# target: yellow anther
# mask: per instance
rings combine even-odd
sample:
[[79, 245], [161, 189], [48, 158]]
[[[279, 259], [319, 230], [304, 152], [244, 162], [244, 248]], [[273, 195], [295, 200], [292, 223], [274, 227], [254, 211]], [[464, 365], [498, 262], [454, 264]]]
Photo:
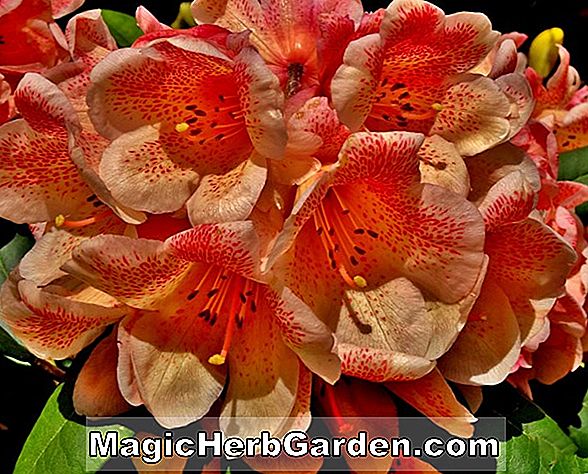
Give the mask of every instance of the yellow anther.
[[548, 76], [558, 60], [558, 45], [563, 44], [564, 36], [564, 31], [560, 28], [551, 28], [540, 33], [533, 41], [530, 47], [529, 54], [529, 65], [536, 71], [538, 75], [544, 78]]
[[55, 219], [55, 226], [58, 227], [62, 227], [64, 224], [66, 220], [64, 216], [60, 214], [61, 215], [56, 216]]
[[175, 126], [175, 130], [179, 133], [183, 133], [187, 131], [190, 127], [188, 123], [184, 122], [180, 123], [179, 123]]
[[364, 288], [368, 285], [366, 279], [361, 276], [357, 275], [359, 276], [354, 276], [353, 279], [354, 283], [360, 288]]
[[208, 359], [208, 362], [213, 365], [218, 366], [223, 365], [226, 361], [226, 357], [220, 354], [215, 354]]
[[438, 112], [442, 111], [444, 107], [443, 106], [442, 104], [438, 103], [433, 103], [431, 106], [432, 109]]

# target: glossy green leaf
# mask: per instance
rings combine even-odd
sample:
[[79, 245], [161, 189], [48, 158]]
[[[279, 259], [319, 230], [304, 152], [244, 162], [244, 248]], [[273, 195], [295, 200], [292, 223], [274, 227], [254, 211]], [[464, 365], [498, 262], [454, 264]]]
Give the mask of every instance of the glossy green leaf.
[[559, 161], [559, 168], [558, 179], [561, 180], [576, 181], [580, 177], [588, 175], [588, 147], [587, 147], [560, 154]]
[[512, 437], [506, 442], [502, 444], [498, 470], [511, 474], [545, 474], [549, 473], [566, 474], [584, 474], [588, 465], [588, 460], [578, 456], [578, 447], [570, 437], [559, 427], [557, 423], [532, 402], [524, 398], [513, 389], [511, 397], [513, 409], [501, 414], [507, 417], [508, 432]]
[[[42, 474], [55, 473], [82, 474], [88, 472], [97, 472], [109, 460], [105, 458], [87, 458], [86, 439], [86, 428], [81, 417], [75, 414], [71, 401], [70, 390], [61, 384], [50, 397], [26, 442], [15, 467], [14, 474]], [[101, 427], [100, 430], [118, 431], [120, 437], [131, 436], [133, 431], [119, 425]]]
[[117, 44], [121, 47], [127, 47], [133, 44], [136, 39], [143, 35], [142, 30], [137, 25], [136, 19], [129, 15], [123, 13], [105, 9], [102, 9], [102, 16]]
[[582, 409], [579, 414], [580, 421], [581, 423], [580, 428], [570, 427], [569, 429], [571, 438], [575, 443], [578, 447], [578, 455], [583, 457], [588, 458], [588, 392], [583, 401]]
[[0, 250], [0, 283], [3, 283], [10, 273], [16, 266], [25, 254], [32, 246], [34, 242], [31, 238], [17, 234], [10, 243], [9, 243]]
[[[27, 237], [17, 234], [7, 245], [0, 249], [0, 285], [4, 282], [12, 270], [14, 269], [25, 254], [32, 246], [34, 242], [32, 238]], [[17, 342], [4, 330], [0, 327], [0, 353], [18, 360], [25, 361], [32, 360], [33, 356]]]

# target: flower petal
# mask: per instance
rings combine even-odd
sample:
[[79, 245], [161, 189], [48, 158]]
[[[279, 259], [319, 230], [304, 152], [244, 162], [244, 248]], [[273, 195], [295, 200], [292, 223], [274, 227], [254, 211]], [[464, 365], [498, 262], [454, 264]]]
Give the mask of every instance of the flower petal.
[[251, 221], [236, 222], [219, 224], [205, 224], [172, 236], [168, 239], [167, 244], [174, 254], [184, 260], [195, 262], [200, 262], [210, 265], [217, 265], [232, 271], [242, 276], [251, 277], [256, 274], [259, 256], [259, 243], [255, 229]]
[[[424, 357], [432, 336], [432, 324], [430, 320], [431, 314], [426, 311], [424, 298], [418, 288], [408, 280], [404, 278], [397, 278], [375, 289], [366, 291], [347, 291], [345, 298], [345, 304], [337, 324], [336, 333], [339, 341], [348, 345], [353, 345], [364, 349], [374, 349], [380, 351], [398, 352], [420, 357]], [[348, 370], [349, 366], [344, 367]]]
[[511, 299], [516, 299], [522, 295], [527, 298], [540, 299], [552, 296], [558, 296], [562, 291], [565, 280], [576, 259], [575, 251], [558, 235], [544, 224], [532, 219], [521, 221], [497, 228], [487, 236], [486, 251], [490, 258], [488, 275]]
[[2, 292], [3, 322], [16, 337], [23, 342], [32, 353], [42, 358], [65, 359], [78, 353], [98, 337], [108, 325], [115, 323], [124, 317], [128, 310], [124, 308], [111, 308], [75, 301], [40, 289], [32, 282], [22, 280], [16, 284], [5, 285]]
[[511, 112], [511, 105], [507, 97], [493, 80], [482, 76], [465, 76], [461, 81], [450, 86], [441, 102], [443, 108], [437, 116], [430, 133], [437, 134], [454, 144], [463, 156], [471, 156], [482, 152], [505, 140], [511, 131], [509, 116]]
[[266, 183], [267, 171], [263, 158], [258, 158], [245, 161], [234, 169], [224, 175], [208, 175], [202, 179], [198, 188], [186, 204], [190, 222], [194, 225], [238, 221], [247, 219], [257, 202]]
[[298, 298], [287, 288], [283, 288], [279, 294], [272, 291], [267, 291], [265, 299], [270, 307], [279, 325], [284, 342], [299, 356], [302, 361], [311, 371], [330, 383], [334, 383], [340, 376], [341, 364], [337, 354], [337, 346], [334, 336], [325, 324]]
[[120, 352], [120, 360], [129, 359], [134, 371], [137, 387], [142, 401], [160, 424], [167, 428], [184, 426], [204, 416], [222, 392], [225, 381], [225, 367], [214, 366], [206, 361], [222, 344], [222, 331], [211, 331], [208, 322], [191, 314], [186, 314], [171, 306], [163, 313], [139, 313], [135, 317], [126, 319], [121, 325], [120, 331], [129, 333], [121, 339]]
[[[53, 220], [57, 215], [75, 213], [92, 193], [84, 182], [70, 156], [68, 146], [69, 138], [68, 129], [75, 129], [80, 126], [75, 112], [63, 94], [56, 86], [38, 74], [29, 74], [21, 80], [15, 94], [15, 101], [24, 119], [18, 120], [4, 124], [0, 129], [0, 154], [5, 157], [0, 170], [0, 214], [4, 217], [16, 222], [36, 222]], [[57, 172], [60, 179], [54, 179]]]
[[116, 329], [111, 334], [101, 341], [94, 349], [82, 368], [76, 380], [73, 395], [73, 402], [76, 412], [82, 415], [94, 417], [108, 417], [118, 415], [131, 409], [131, 407], [122, 396], [118, 387], [117, 374], [118, 351], [116, 337]]
[[175, 211], [182, 207], [195, 190], [199, 180], [199, 173], [177, 160], [175, 154], [170, 155], [169, 148], [174, 143], [166, 143], [169, 134], [162, 137], [157, 126], [148, 125], [127, 133], [112, 142], [104, 152], [99, 174], [115, 199], [130, 208], [154, 213], [163, 213]]
[[452, 381], [464, 384], [483, 385], [493, 385], [501, 382], [506, 379], [519, 356], [521, 347], [521, 343], [518, 323], [515, 315], [504, 292], [492, 281], [487, 280], [484, 284], [480, 295], [469, 316], [468, 322], [447, 354], [439, 361], [438, 366], [445, 377]]
[[160, 241], [132, 238], [121, 236], [98, 236], [85, 241], [74, 251], [72, 259], [62, 267], [64, 271], [134, 307], [148, 309], [156, 309], [161, 301], [174, 292], [189, 272], [190, 262], [182, 261], [165, 251]]
[[[258, 436], [261, 431], [266, 430], [273, 434], [277, 434], [293, 409], [296, 398], [299, 374], [299, 362], [296, 354], [287, 347], [282, 340], [277, 320], [273, 316], [271, 306], [259, 307], [254, 317], [246, 317], [228, 356], [229, 374], [229, 382], [224, 405], [221, 412], [220, 423], [221, 429], [228, 435], [237, 435], [244, 438], [248, 436]], [[236, 418], [247, 418], [247, 423], [240, 423]]]
[[51, 4], [52, 14], [55, 19], [58, 19], [62, 17], [71, 13], [79, 8], [84, 4], [85, 0], [51, 0]]
[[374, 382], [403, 381], [418, 379], [434, 369], [435, 363], [425, 358], [397, 352], [393, 352], [389, 350], [373, 349], [366, 347], [359, 347], [355, 345], [339, 342], [338, 347], [342, 365], [343, 374]]
[[484, 199], [479, 205], [479, 209], [485, 221], [487, 231], [492, 231], [498, 227], [523, 220], [533, 211], [536, 201], [536, 195], [532, 186], [520, 171], [514, 171], [503, 178], [495, 184], [490, 189]]
[[418, 152], [420, 163], [419, 168], [422, 182], [441, 186], [452, 191], [457, 194], [467, 198], [470, 188], [470, 182], [467, 168], [455, 145], [436, 135], [426, 138]]
[[435, 369], [427, 375], [414, 381], [397, 383], [387, 383], [386, 387], [401, 398], [453, 435], [463, 437], [470, 437], [474, 431], [474, 427], [470, 424], [477, 420], [464, 406], [459, 403], [451, 389], [439, 371]]

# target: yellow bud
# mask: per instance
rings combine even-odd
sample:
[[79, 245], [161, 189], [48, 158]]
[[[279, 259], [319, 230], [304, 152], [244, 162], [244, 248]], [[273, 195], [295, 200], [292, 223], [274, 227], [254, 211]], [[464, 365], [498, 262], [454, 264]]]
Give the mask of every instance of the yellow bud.
[[175, 126], [175, 130], [179, 133], [183, 133], [187, 131], [190, 127], [188, 123], [184, 122], [180, 123], [179, 123]]
[[208, 362], [213, 365], [218, 366], [223, 365], [226, 361], [226, 357], [220, 354], [215, 354], [208, 359]]
[[366, 279], [361, 276], [357, 275], [359, 276], [354, 276], [353, 279], [354, 283], [360, 288], [364, 288], [368, 285]]
[[551, 28], [540, 33], [533, 41], [530, 47], [529, 54], [529, 65], [536, 71], [538, 75], [544, 78], [548, 76], [555, 65], [558, 57], [558, 45], [562, 45], [564, 38], [564, 31], [560, 28]]
[[61, 227], [64, 225], [65, 221], [66, 220], [64, 216], [60, 214], [61, 215], [56, 216], [55, 219], [55, 226], [57, 227]]

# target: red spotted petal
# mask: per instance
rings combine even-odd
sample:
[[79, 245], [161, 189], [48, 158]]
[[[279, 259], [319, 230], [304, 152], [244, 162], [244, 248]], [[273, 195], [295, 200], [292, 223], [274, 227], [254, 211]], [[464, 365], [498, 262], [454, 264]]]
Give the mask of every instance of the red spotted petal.
[[385, 385], [397, 395], [420, 411], [433, 421], [454, 435], [465, 437], [471, 436], [475, 428], [470, 424], [477, 420], [464, 406], [459, 403], [451, 389], [439, 371], [435, 369], [429, 374], [420, 379], [409, 382], [395, 383], [389, 383]]
[[155, 309], [165, 297], [173, 294], [188, 272], [191, 264], [172, 256], [163, 249], [163, 244], [159, 241], [132, 238], [120, 236], [98, 236], [85, 241], [74, 251], [72, 260], [62, 266], [65, 271], [122, 301], [138, 308]]
[[485, 248], [490, 260], [488, 271], [488, 278], [495, 282], [510, 297], [516, 299], [522, 295], [528, 298], [539, 299], [554, 296], [558, 296], [561, 292], [567, 276], [576, 259], [575, 251], [560, 237], [553, 231], [543, 224], [533, 219], [529, 219], [497, 228], [488, 235]]
[[536, 201], [536, 195], [532, 187], [528, 182], [520, 171], [514, 171], [503, 178], [499, 181], [489, 190], [487, 195], [479, 206], [480, 211], [483, 215], [487, 230], [490, 231], [500, 226], [521, 221], [527, 218], [533, 209]]
[[57, 19], [69, 14], [81, 7], [84, 4], [85, 0], [51, 0], [51, 8], [53, 17]]
[[228, 269], [242, 276], [251, 277], [257, 272], [257, 261], [259, 257], [259, 242], [253, 224], [249, 221], [237, 222], [213, 225], [202, 225], [168, 238], [167, 244], [175, 256], [188, 261], [205, 263], [211, 265], [217, 265]]
[[255, 159], [248, 160], [224, 175], [208, 175], [203, 178], [198, 188], [186, 204], [189, 217], [192, 225], [240, 221], [248, 218], [257, 202], [266, 183], [267, 169], [263, 158], [255, 157]]
[[33, 353], [42, 358], [64, 359], [75, 355], [97, 338], [107, 326], [121, 320], [128, 311], [123, 308], [111, 308], [75, 301], [37, 288], [34, 283], [22, 280], [16, 285], [5, 285], [2, 292], [3, 322], [16, 337]]
[[511, 111], [511, 104], [507, 97], [496, 83], [488, 78], [471, 75], [465, 77], [459, 82], [449, 87], [444, 97], [439, 101], [443, 108], [437, 115], [430, 133], [437, 134], [455, 144], [461, 154], [467, 156], [478, 154], [494, 146], [503, 141], [509, 136], [511, 129], [509, 118]]
[[355, 131], [364, 121], [368, 129], [382, 131], [398, 129], [428, 132], [434, 121], [436, 114], [433, 106], [441, 101], [448, 86], [448, 80], [458, 74], [466, 72], [482, 61], [496, 41], [498, 33], [492, 31], [488, 20], [484, 15], [461, 13], [445, 17], [442, 11], [431, 4], [420, 0], [402, 0], [393, 2], [386, 11], [379, 36], [368, 36], [351, 43], [345, 54], [344, 63], [333, 79], [333, 101], [342, 121]]
[[[36, 222], [53, 220], [59, 214], [67, 215], [78, 212], [92, 193], [83, 180], [76, 166], [70, 158], [68, 145], [70, 136], [67, 129], [75, 130], [79, 123], [73, 109], [65, 97], [55, 85], [38, 75], [31, 74], [26, 76], [21, 82], [15, 96], [16, 103], [24, 118], [5, 124], [0, 130], [0, 153], [4, 158], [0, 171], [0, 211], [3, 216], [17, 222]], [[60, 179], [54, 179], [57, 173]]]

